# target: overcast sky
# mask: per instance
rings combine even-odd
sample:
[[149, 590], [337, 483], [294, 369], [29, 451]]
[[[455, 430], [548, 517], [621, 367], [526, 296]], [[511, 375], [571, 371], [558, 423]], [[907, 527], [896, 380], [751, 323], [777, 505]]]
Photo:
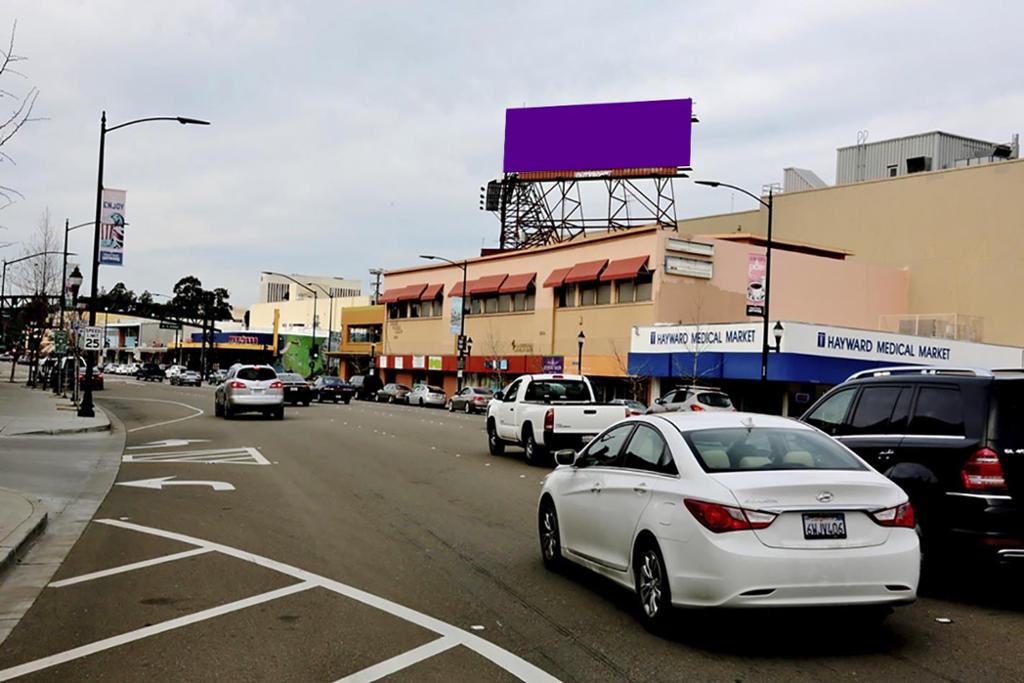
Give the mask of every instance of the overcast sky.
[[[194, 273], [208, 287], [227, 286], [236, 305], [254, 301], [261, 269], [367, 278], [367, 268], [408, 266], [425, 250], [460, 258], [497, 243], [497, 221], [477, 208], [479, 185], [500, 173], [505, 107], [692, 97], [701, 123], [694, 128], [693, 161], [696, 177], [717, 178], [758, 190], [763, 183], [781, 181], [783, 166], [802, 166], [834, 182], [836, 147], [856, 143], [857, 130], [868, 129], [872, 140], [937, 129], [1003, 142], [1022, 128], [1024, 51], [1019, 40], [1024, 3], [1016, 2], [690, 2], [386, 2], [223, 0], [4, 0], [0, 20], [18, 21], [16, 52], [28, 58], [0, 87], [17, 93], [34, 84], [41, 92], [34, 122], [2, 149], [16, 161], [0, 161], [0, 185], [14, 187], [26, 197], [0, 212], [0, 241], [28, 239], [46, 206], [59, 224], [93, 219], [99, 118], [105, 108], [111, 124], [143, 116], [182, 114], [211, 120], [210, 128], [158, 123], [123, 129], [108, 136], [106, 186], [128, 190], [125, 268], [102, 267], [100, 283], [167, 293], [181, 276]], [[678, 217], [750, 208], [751, 201], [677, 180]], [[72, 233], [71, 250], [86, 254], [92, 245], [85, 229]], [[17, 245], [0, 250], [7, 259], [19, 254]]]

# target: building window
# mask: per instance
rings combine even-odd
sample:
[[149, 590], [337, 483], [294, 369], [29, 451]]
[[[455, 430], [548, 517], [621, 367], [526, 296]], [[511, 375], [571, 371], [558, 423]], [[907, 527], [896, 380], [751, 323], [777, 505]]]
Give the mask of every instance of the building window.
[[288, 283], [267, 282], [267, 302], [271, 303], [284, 301], [288, 301], [290, 297], [290, 287]]
[[489, 314], [498, 313], [498, 296], [487, 296], [483, 297], [484, 307], [484, 311]]
[[394, 303], [388, 304], [388, 315], [389, 319], [403, 319], [409, 317], [409, 312], [407, 304], [403, 302]]
[[381, 340], [381, 325], [367, 325], [365, 326], [352, 326], [348, 327], [348, 343], [379, 343]]
[[565, 307], [569, 308], [577, 306], [577, 285], [565, 285], [556, 289], [556, 298], [558, 307]]
[[624, 304], [637, 302], [650, 301], [652, 297], [653, 279], [653, 274], [649, 272], [641, 272], [636, 278], [629, 280], [622, 280], [617, 282], [617, 303]]
[[512, 295], [507, 294], [503, 294], [498, 296], [498, 312], [501, 313], [510, 312], [512, 309]]
[[887, 173], [888, 177], [896, 177], [898, 174], [898, 165], [887, 165]]
[[421, 302], [418, 301], [414, 301], [409, 303], [409, 318], [417, 318], [421, 317]]
[[535, 310], [535, 293], [532, 288], [526, 292], [515, 293], [512, 298], [512, 310], [518, 312]]
[[598, 283], [597, 290], [597, 305], [607, 305], [612, 303], [612, 282]]

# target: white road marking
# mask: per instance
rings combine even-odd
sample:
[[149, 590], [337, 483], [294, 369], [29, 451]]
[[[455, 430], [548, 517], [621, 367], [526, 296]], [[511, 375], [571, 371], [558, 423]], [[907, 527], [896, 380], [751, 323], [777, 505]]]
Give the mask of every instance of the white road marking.
[[194, 418], [202, 415], [206, 412], [188, 404], [170, 400], [146, 398], [130, 397], [105, 396], [100, 398], [122, 401], [137, 401], [158, 402], [181, 406], [197, 412], [193, 414], [185, 417], [168, 420], [132, 428], [127, 430], [130, 433], [152, 428], [180, 422]]
[[166, 439], [168, 440], [155, 441], [145, 444], [137, 446], [129, 447], [125, 450], [143, 450], [157, 448], [176, 447], [187, 446], [192, 443], [204, 443], [210, 441], [207, 439]]
[[130, 454], [123, 455], [122, 462], [131, 463], [158, 462], [184, 462], [218, 464], [271, 465], [270, 461], [264, 457], [258, 449], [253, 447], [226, 448], [167, 452], [161, 452]]
[[461, 644], [457, 639], [449, 636], [444, 636], [372, 666], [338, 680], [336, 683], [371, 683], [459, 645]]
[[[345, 584], [284, 563], [239, 549], [179, 533], [112, 519], [100, 519], [98, 523], [160, 537], [215, 551], [293, 577], [301, 582], [298, 586], [316, 586], [347, 597], [439, 634], [456, 640], [459, 644], [472, 650], [521, 680], [539, 683], [557, 683], [557, 679], [521, 658], [470, 632], [389, 600]], [[70, 658], [56, 659], [69, 654], [65, 653], [38, 661], [43, 662], [54, 661], [42, 667], [21, 670], [24, 667], [33, 667], [34, 662], [0, 672], [0, 682], [9, 671], [18, 670], [21, 675], [92, 653], [81, 648], [69, 652], [84, 651]], [[171, 627], [175, 628], [194, 622], [186, 621]], [[177, 620], [147, 628], [160, 628]], [[138, 634], [146, 628], [127, 635]], [[152, 631], [158, 634], [166, 629]], [[134, 637], [122, 642], [138, 639]]]
[[316, 584], [303, 581], [289, 586], [156, 624], [98, 641], [63, 652], [6, 669], [0, 671], [0, 681], [5, 681], [55, 666], [145, 638], [284, 597], [316, 587]]
[[162, 477], [142, 480], [120, 482], [116, 482], [116, 485], [139, 488], [161, 490], [168, 486], [209, 486], [215, 491], [232, 491], [236, 489], [231, 483], [220, 481], [198, 480], [174, 480], [174, 475]]
[[185, 558], [212, 552], [210, 548], [193, 548], [188, 550], [151, 559], [128, 564], [77, 576], [72, 578], [51, 582], [48, 586], [52, 588], [58, 588], [118, 574], [148, 567]]

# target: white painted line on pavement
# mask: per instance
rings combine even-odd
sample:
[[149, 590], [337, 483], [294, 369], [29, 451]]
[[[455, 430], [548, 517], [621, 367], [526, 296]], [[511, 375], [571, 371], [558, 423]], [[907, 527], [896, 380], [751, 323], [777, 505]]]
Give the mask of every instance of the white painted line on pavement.
[[255, 447], [233, 447], [224, 448], [169, 452], [159, 451], [148, 453], [127, 454], [122, 456], [122, 461], [127, 463], [166, 462], [186, 462], [216, 464], [271, 465], [270, 461]]
[[145, 638], [284, 597], [316, 587], [317, 584], [303, 581], [283, 588], [253, 596], [188, 615], [166, 621], [98, 641], [60, 653], [0, 671], [0, 681], [5, 681], [55, 666]]
[[338, 680], [336, 683], [371, 683], [450, 649], [461, 644], [457, 639], [449, 636], [444, 636], [372, 666]]
[[160, 399], [133, 397], [105, 396], [101, 398], [123, 401], [135, 401], [158, 402], [181, 406], [197, 412], [192, 415], [180, 418], [155, 423], [132, 428], [127, 430], [130, 433], [165, 425], [172, 424], [195, 418], [206, 412], [193, 406], [182, 402]]
[[54, 588], [59, 588], [84, 582], [157, 565], [164, 563], [212, 552], [210, 548], [194, 548], [189, 550], [128, 564], [122, 565], [108, 569], [81, 575], [72, 578], [51, 582], [47, 587]]
[[443, 636], [448, 636], [507, 671], [521, 680], [540, 683], [559, 683], [557, 679], [523, 659], [474, 634], [443, 621], [386, 599], [348, 585], [275, 560], [232, 547], [174, 532], [113, 519], [94, 520], [99, 523], [169, 539], [200, 547], [204, 547], [296, 578], [304, 585], [314, 585], [363, 603]]

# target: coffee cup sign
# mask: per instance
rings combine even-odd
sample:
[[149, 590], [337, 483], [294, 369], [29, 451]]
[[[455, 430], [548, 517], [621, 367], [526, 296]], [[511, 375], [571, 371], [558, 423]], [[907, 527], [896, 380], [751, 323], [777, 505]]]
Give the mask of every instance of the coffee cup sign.
[[746, 316], [763, 317], [766, 294], [766, 276], [767, 260], [765, 254], [748, 254], [748, 271], [746, 295]]

